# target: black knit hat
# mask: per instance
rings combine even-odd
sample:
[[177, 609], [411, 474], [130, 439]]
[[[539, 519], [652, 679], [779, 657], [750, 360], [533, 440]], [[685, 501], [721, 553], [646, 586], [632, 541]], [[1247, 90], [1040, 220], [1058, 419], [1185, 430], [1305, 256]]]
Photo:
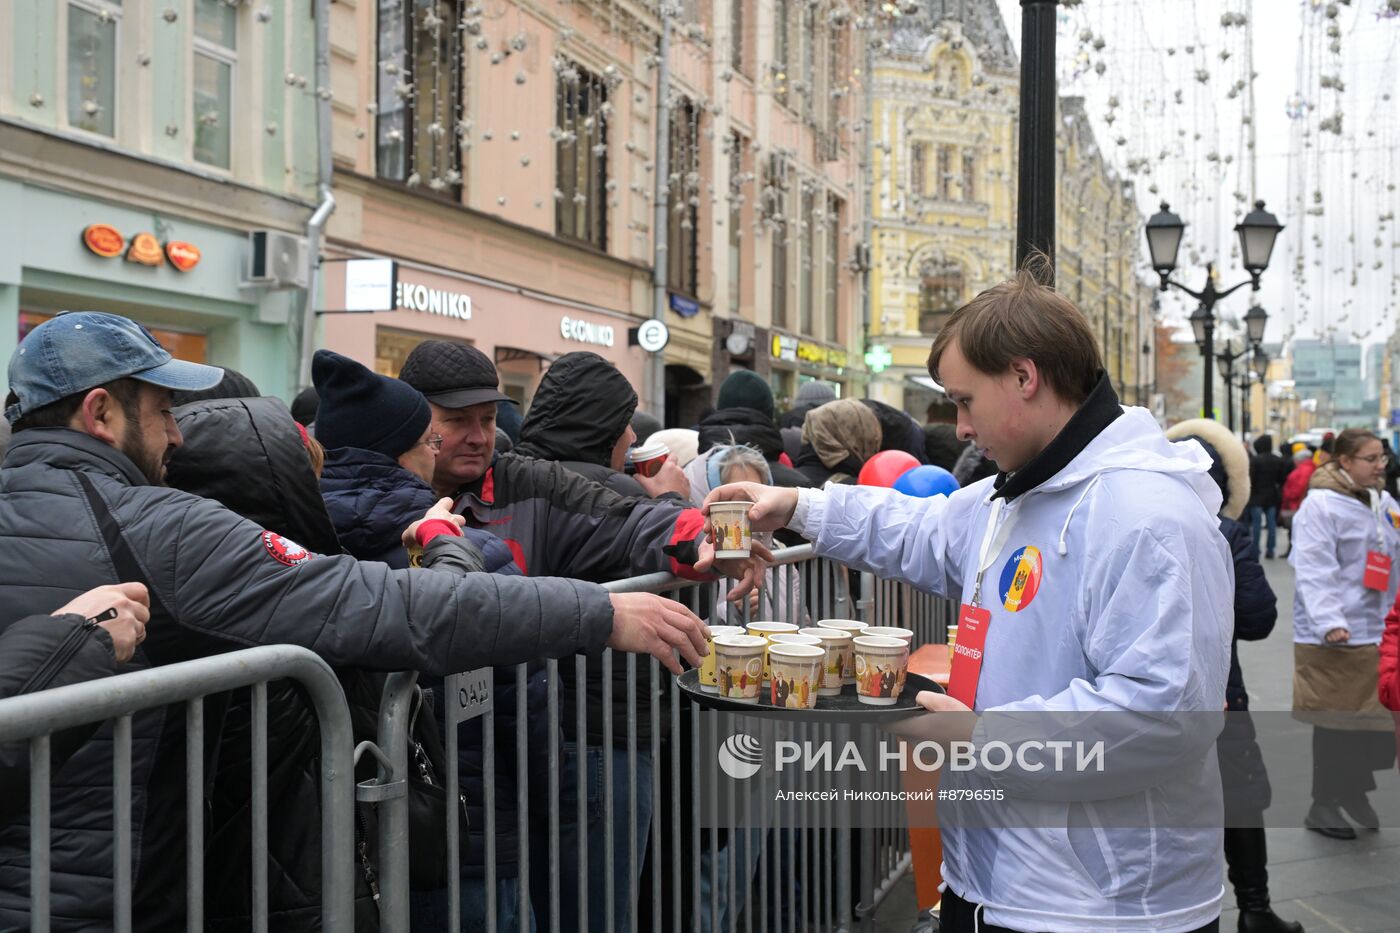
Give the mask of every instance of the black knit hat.
[[421, 393], [403, 381], [377, 374], [352, 359], [325, 349], [316, 351], [312, 366], [313, 382], [321, 400], [316, 419], [316, 438], [328, 449], [350, 447], [374, 451], [395, 459], [412, 448], [419, 440], [431, 422], [431, 409]]
[[472, 346], [448, 341], [428, 340], [419, 344], [410, 352], [401, 369], [399, 378], [421, 392], [428, 400], [445, 408], [458, 409], [488, 402], [514, 401], [498, 389], [499, 377], [495, 366], [484, 353]]
[[716, 407], [721, 410], [740, 407], [755, 410], [772, 419], [775, 413], [774, 399], [772, 390], [765, 379], [753, 371], [745, 369], [738, 369], [729, 375], [722, 383], [719, 392]]

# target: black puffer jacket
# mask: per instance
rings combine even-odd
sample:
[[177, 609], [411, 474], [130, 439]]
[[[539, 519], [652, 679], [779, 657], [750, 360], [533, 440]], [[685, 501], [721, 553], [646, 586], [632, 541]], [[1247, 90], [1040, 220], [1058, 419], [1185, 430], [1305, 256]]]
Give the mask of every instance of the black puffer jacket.
[[923, 429], [910, 415], [885, 403], [872, 399], [863, 399], [862, 402], [876, 415], [881, 427], [881, 451], [890, 450], [901, 450], [914, 456], [921, 464], [927, 462]]
[[[0, 699], [97, 679], [117, 673], [119, 668], [109, 633], [96, 624], [84, 625], [85, 620], [79, 615], [67, 614], [59, 616], [37, 615], [14, 621], [0, 633]], [[29, 748], [26, 741], [0, 745], [0, 826], [27, 811], [29, 800]], [[53, 734], [50, 746], [51, 773], [57, 773], [66, 762], [96, 731], [97, 723]]]
[[[558, 462], [562, 467], [631, 500], [647, 497], [635, 479], [611, 468], [611, 456], [617, 441], [629, 426], [639, 398], [630, 384], [614, 365], [592, 352], [573, 352], [555, 360], [539, 387], [521, 429], [520, 441], [513, 453], [526, 457]], [[585, 695], [591, 745], [602, 740], [604, 690], [601, 663], [591, 663], [588, 668]], [[615, 658], [612, 688], [613, 745], [625, 748], [627, 732], [626, 664]], [[647, 713], [660, 698], [651, 696], [647, 664], [638, 664], [636, 684], [638, 749], [646, 749], [651, 732]], [[575, 673], [571, 665], [561, 665], [561, 674], [570, 691], [566, 722], [572, 722], [577, 703]], [[662, 732], [666, 731], [666, 717], [662, 715]]]
[[1235, 574], [1234, 629], [1231, 647], [1231, 662], [1227, 687], [1227, 706], [1232, 711], [1248, 711], [1248, 698], [1236, 648], [1238, 640], [1254, 641], [1266, 638], [1272, 631], [1277, 619], [1277, 599], [1260, 564], [1258, 551], [1253, 542], [1251, 531], [1238, 521], [1220, 517], [1220, 529], [1229, 544], [1234, 561]]
[[[258, 644], [296, 643], [316, 652], [334, 666], [376, 665], [388, 670], [417, 669], [436, 674], [601, 649], [611, 633], [612, 606], [601, 588], [573, 581], [520, 579], [393, 569], [340, 556], [317, 556], [210, 501], [178, 490], [150, 486], [128, 457], [111, 446], [78, 431], [54, 428], [20, 431], [10, 445], [0, 472], [0, 601], [15, 618], [40, 613], [88, 589], [119, 579], [83, 487], [88, 483], [142, 570], [158, 610], [132, 665], [136, 670]], [[185, 913], [184, 710], [178, 705], [133, 716], [133, 906], [138, 929], [179, 929]], [[54, 890], [52, 913], [54, 930], [102, 928], [114, 910], [110, 785], [91, 776], [112, 773], [111, 727], [103, 726], [54, 777], [52, 809]], [[0, 828], [0, 929], [29, 925], [29, 838], [27, 817]], [[437, 560], [436, 541], [424, 561]]]
[[755, 409], [737, 407], [715, 410], [698, 424], [698, 452], [703, 453], [713, 447], [734, 444], [747, 445], [760, 451], [769, 465], [774, 485], [784, 487], [803, 487], [811, 485], [802, 473], [779, 461], [784, 452], [783, 436], [770, 417]]

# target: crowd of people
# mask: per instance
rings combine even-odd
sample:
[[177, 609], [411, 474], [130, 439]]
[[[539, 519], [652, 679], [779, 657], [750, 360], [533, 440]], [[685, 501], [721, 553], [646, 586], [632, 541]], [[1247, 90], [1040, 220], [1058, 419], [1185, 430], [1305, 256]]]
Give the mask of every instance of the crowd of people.
[[[667, 671], [699, 664], [707, 625], [727, 621], [743, 607], [759, 618], [818, 611], [800, 573], [775, 569], [774, 550], [811, 539], [819, 555], [960, 600], [986, 638], [970, 702], [920, 695], [926, 709], [957, 714], [990, 710], [1248, 710], [1235, 641], [1267, 637], [1278, 616], [1259, 560], [1275, 558], [1277, 527], [1287, 528], [1296, 577], [1294, 710], [1314, 718], [1313, 830], [1344, 839], [1379, 822], [1366, 797], [1396, 749], [1382, 705], [1398, 708], [1395, 461], [1380, 439], [1356, 428], [1327, 437], [1315, 452], [1264, 437], [1250, 451], [1213, 422], [1190, 422], [1165, 435], [1145, 410], [1122, 406], [1082, 314], [1026, 272], [954, 313], [934, 344], [930, 367], [949, 400], [929, 407], [926, 424], [876, 400], [838, 398], [835, 386], [811, 380], [781, 413], [767, 380], [736, 370], [717, 389], [716, 407], [692, 426], [665, 426], [638, 409], [637, 393], [618, 369], [595, 353], [569, 353], [543, 375], [527, 412], [501, 391], [495, 366], [463, 344], [429, 340], [408, 355], [397, 378], [327, 350], [316, 352], [312, 386], [289, 408], [234, 371], [174, 360], [143, 327], [116, 314], [63, 313], [31, 331], [10, 360], [5, 426], [13, 432], [0, 467], [0, 698], [261, 644], [301, 645], [338, 671], [359, 739], [373, 737], [386, 671], [420, 671], [413, 742], [429, 770], [441, 766], [444, 710], [436, 703], [445, 674], [496, 667], [491, 768], [480, 718], [462, 723], [456, 739], [464, 805], [460, 879], [414, 862], [414, 930], [447, 931], [447, 885], [459, 887], [464, 929], [481, 929], [492, 900], [500, 928], [606, 929], [604, 890], [611, 876], [612, 930], [647, 924], [637, 890], [654, 823], [655, 742], [672, 742], [668, 718], [635, 715], [662, 702], [645, 664], [558, 665], [569, 728], [550, 735], [546, 659], [597, 656], [605, 648], [656, 659]], [[1128, 917], [1133, 929], [1218, 930], [1223, 851], [1247, 931], [1300, 931], [1271, 912], [1263, 831], [1173, 828], [1170, 846], [1155, 843], [1154, 829], [1037, 828], [1054, 791], [1013, 772], [1002, 779], [1040, 809], [994, 833], [945, 828], [943, 930], [1061, 929], [1066, 916], [1088, 929]], [[52, 908], [55, 929], [104, 928], [114, 911], [110, 727], [77, 728], [53, 740]], [[315, 715], [293, 687], [268, 689], [273, 929], [319, 926], [319, 775]], [[133, 914], [142, 929], [177, 929], [185, 913], [182, 714], [158, 708], [133, 717]], [[206, 901], [206, 926], [245, 930], [250, 925], [248, 779], [253, 727], [249, 697], [235, 694], [210, 703], [205, 871], [224, 880]], [[28, 749], [0, 747], [0, 927], [28, 925]], [[522, 793], [539, 807], [540, 781], [520, 786], [522, 756], [528, 774], [559, 762], [559, 904], [574, 904], [578, 884], [590, 891], [588, 916], [548, 917], [550, 871], [528, 870], [554, 842], [517, 818]], [[1182, 740], [1171, 782], [1145, 775], [1127, 796], [1150, 807], [1189, 809], [1191, 795], [1214, 778], [1207, 746]], [[859, 483], [878, 456], [945, 469], [962, 485], [953, 495], [917, 498]], [[716, 559], [704, 512], [714, 500], [752, 500], [753, 556]], [[1029, 547], [1045, 585], [1013, 610], [982, 586], [1003, 548]], [[703, 584], [693, 610], [660, 596], [609, 593], [598, 584], [663, 570]], [[357, 819], [356, 925], [373, 930], [377, 898], [373, 827]], [[717, 897], [726, 915], [741, 908], [752, 866]], [[661, 445], [668, 454], [658, 470], [635, 470], [629, 452]], [[1267, 808], [1267, 774], [1226, 778]], [[707, 862], [692, 867], [709, 891], [722, 882]], [[494, 838], [486, 838], [486, 788], [495, 800]], [[742, 864], [756, 854], [757, 841], [735, 836]]]

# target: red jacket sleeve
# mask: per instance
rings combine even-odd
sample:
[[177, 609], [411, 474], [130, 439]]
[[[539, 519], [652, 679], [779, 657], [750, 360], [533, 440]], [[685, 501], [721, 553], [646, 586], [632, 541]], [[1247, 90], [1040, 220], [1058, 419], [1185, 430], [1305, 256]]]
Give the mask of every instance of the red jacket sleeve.
[[1385, 619], [1385, 628], [1380, 649], [1379, 682], [1378, 690], [1380, 702], [1390, 710], [1400, 711], [1400, 598]]
[[1281, 508], [1297, 510], [1306, 494], [1311, 477], [1314, 470], [1308, 462], [1295, 467], [1285, 482], [1282, 497]]

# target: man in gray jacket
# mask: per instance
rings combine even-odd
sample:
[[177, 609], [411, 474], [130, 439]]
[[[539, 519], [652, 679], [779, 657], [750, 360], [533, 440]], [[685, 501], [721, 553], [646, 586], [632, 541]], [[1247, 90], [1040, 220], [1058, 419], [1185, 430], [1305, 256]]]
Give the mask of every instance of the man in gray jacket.
[[[318, 555], [205, 499], [162, 487], [166, 458], [182, 441], [170, 411], [172, 390], [209, 388], [223, 376], [220, 370], [174, 360], [143, 327], [116, 315], [83, 312], [61, 315], [30, 332], [11, 359], [5, 414], [15, 430], [0, 473], [0, 627], [88, 589], [118, 580], [147, 584], [154, 623], [127, 670], [165, 664], [257, 644], [288, 643], [309, 647], [334, 665], [440, 674], [604, 648], [650, 653], [678, 674], [677, 652], [694, 665], [704, 652], [704, 625], [679, 604], [646, 594], [610, 595], [597, 585], [560, 579], [445, 574]], [[134, 716], [132, 781], [134, 917], [141, 928], [174, 929], [183, 918], [183, 716], [157, 708]], [[111, 738], [105, 727], [54, 776], [52, 814], [53, 928], [101, 928], [112, 914]], [[0, 829], [0, 928], [28, 925], [28, 825], [18, 820]], [[450, 538], [431, 543], [429, 560]], [[427, 517], [448, 519], [445, 508]]]

